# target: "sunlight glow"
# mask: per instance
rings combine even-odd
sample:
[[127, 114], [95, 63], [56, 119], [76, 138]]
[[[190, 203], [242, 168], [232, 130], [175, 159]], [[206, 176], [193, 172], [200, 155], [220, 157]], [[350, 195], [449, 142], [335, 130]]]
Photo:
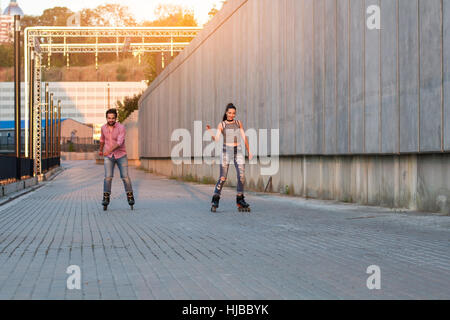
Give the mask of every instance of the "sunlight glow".
[[[215, 5], [217, 9], [220, 9], [222, 5], [222, 0], [79, 0], [75, 1], [71, 0], [43, 0], [39, 1], [31, 0], [17, 0], [20, 6], [26, 15], [41, 15], [44, 10], [58, 6], [62, 7], [66, 7], [75, 12], [85, 8], [94, 8], [100, 5], [109, 4], [118, 4], [128, 6], [130, 11], [134, 16], [138, 22], [155, 20], [155, 10], [159, 4], [174, 4], [183, 6], [194, 11], [195, 17], [200, 26], [207, 22], [209, 18], [208, 14]], [[6, 1], [2, 1], [2, 6], [5, 6]]]

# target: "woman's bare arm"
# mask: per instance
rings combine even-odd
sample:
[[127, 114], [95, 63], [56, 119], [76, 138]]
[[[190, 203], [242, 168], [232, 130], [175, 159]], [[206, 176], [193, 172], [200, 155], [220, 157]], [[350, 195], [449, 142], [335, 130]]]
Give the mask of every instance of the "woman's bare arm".
[[206, 126], [207, 130], [209, 131], [211, 135], [213, 140], [215, 141], [219, 141], [219, 139], [223, 129], [222, 130], [222, 125], [221, 122], [218, 126], [217, 131], [215, 136], [214, 133], [209, 125]]
[[243, 126], [241, 122], [239, 122], [240, 126], [240, 132], [243, 139], [245, 143], [245, 146], [247, 150], [249, 156], [249, 160], [252, 160], [253, 156], [249, 148], [248, 140], [245, 134], [245, 132]]

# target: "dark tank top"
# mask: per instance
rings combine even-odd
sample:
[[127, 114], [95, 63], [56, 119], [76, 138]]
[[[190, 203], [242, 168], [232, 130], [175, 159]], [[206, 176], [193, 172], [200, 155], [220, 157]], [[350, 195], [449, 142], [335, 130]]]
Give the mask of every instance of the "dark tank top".
[[235, 121], [231, 123], [227, 123], [226, 121], [223, 121], [222, 124], [224, 140], [224, 144], [239, 144], [240, 142], [241, 135], [240, 134], [240, 123], [237, 119]]

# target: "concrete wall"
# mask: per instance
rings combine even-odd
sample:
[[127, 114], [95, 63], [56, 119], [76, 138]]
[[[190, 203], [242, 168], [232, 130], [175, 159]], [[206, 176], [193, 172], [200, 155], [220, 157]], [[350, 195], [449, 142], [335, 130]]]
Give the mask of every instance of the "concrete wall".
[[126, 135], [125, 144], [127, 152], [128, 158], [131, 162], [132, 159], [135, 162], [139, 160], [139, 140], [138, 119], [138, 115], [139, 115], [137, 111], [134, 111], [123, 123], [126, 129]]
[[25, 189], [29, 188], [38, 184], [38, 177], [34, 177], [28, 179], [15, 182], [0, 186], [0, 199], [3, 200], [2, 197], [9, 196]]
[[[300, 156], [284, 157], [280, 159], [280, 171], [272, 177], [272, 183], [269, 188], [268, 192], [276, 192], [309, 198], [315, 198], [363, 204], [434, 212], [449, 215], [450, 211], [450, 154], [435, 155], [431, 154], [417, 155], [324, 156]], [[189, 177], [201, 181], [206, 178], [210, 181], [219, 179], [219, 165], [195, 164], [174, 165], [170, 159], [141, 159], [141, 167], [155, 173], [165, 175], [169, 177]], [[246, 190], [259, 191], [264, 191], [269, 181], [269, 177], [261, 175], [260, 165], [246, 165], [245, 186]], [[230, 168], [226, 186], [236, 187], [236, 174], [234, 169]], [[225, 191], [223, 195], [229, 197], [229, 191]], [[211, 185], [211, 195], [215, 186]]]
[[[153, 124], [146, 129], [145, 136], [155, 137], [161, 141], [169, 141], [171, 132], [181, 127], [193, 130], [193, 120], [201, 120], [216, 125], [222, 115], [225, 105], [232, 100], [238, 108], [238, 116], [249, 128], [280, 128], [281, 155], [308, 154], [320, 155], [337, 154], [384, 154], [450, 151], [450, 51], [450, 2], [438, 0], [337, 0], [231, 0], [190, 46], [175, 59], [149, 88], [141, 100], [141, 117], [143, 122]], [[381, 31], [366, 28], [366, 8], [374, 3], [381, 7]], [[159, 145], [146, 139], [141, 155], [153, 157], [170, 156], [170, 144]]]
[[[232, 102], [238, 107], [238, 117], [247, 128], [266, 129], [280, 129], [280, 151], [282, 158], [279, 175], [283, 185], [288, 185], [283, 176], [291, 170], [291, 158], [297, 164], [307, 161], [296, 174], [304, 174], [305, 183], [311, 180], [304, 195], [325, 198], [347, 198], [347, 191], [340, 189], [356, 180], [353, 174], [359, 174], [357, 168], [367, 166], [385, 168], [383, 155], [400, 162], [410, 163], [409, 154], [414, 157], [413, 163], [420, 163], [415, 171], [407, 171], [411, 176], [424, 169], [430, 176], [442, 175], [442, 170], [448, 170], [448, 156], [444, 154], [450, 150], [450, 0], [428, 0], [230, 0], [199, 36], [168, 66], [146, 91], [140, 101], [139, 121], [140, 159], [159, 160], [164, 166], [175, 143], [170, 142], [172, 131], [183, 127], [193, 133], [195, 119], [214, 126], [220, 121], [227, 103]], [[363, 187], [354, 189], [362, 194], [350, 194], [352, 202], [366, 198], [367, 202], [375, 204], [391, 203], [395, 206], [415, 207], [419, 198], [413, 185], [408, 185], [409, 201], [393, 201], [387, 195], [370, 197]], [[366, 8], [373, 3], [381, 7], [381, 30], [369, 30], [366, 26]], [[435, 211], [436, 199], [431, 197], [431, 190], [418, 207]], [[343, 179], [344, 184], [323, 184], [319, 192], [314, 191], [321, 179]], [[430, 179], [418, 180], [422, 188], [433, 189]], [[384, 180], [373, 177], [374, 189], [383, 188]], [[448, 183], [443, 183], [443, 193], [449, 192]], [[359, 180], [360, 185], [370, 185], [369, 181]], [[344, 157], [341, 161], [336, 162], [336, 157]], [[428, 153], [435, 154], [430, 159]]]

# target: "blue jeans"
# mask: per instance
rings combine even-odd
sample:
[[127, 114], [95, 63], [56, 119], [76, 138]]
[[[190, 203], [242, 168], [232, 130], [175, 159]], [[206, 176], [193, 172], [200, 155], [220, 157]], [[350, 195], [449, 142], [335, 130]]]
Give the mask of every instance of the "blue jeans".
[[237, 194], [242, 195], [244, 191], [245, 175], [245, 168], [244, 170], [245, 160], [244, 155], [242, 151], [242, 147], [240, 146], [235, 147], [229, 146], [224, 145], [222, 155], [220, 169], [220, 177], [217, 183], [214, 191], [214, 195], [220, 195], [227, 178], [230, 163], [234, 163], [236, 169], [237, 179]]
[[128, 160], [127, 155], [119, 159], [115, 159], [114, 156], [112, 158], [104, 157], [104, 167], [105, 171], [104, 188], [104, 193], [111, 193], [112, 183], [113, 178], [114, 174], [114, 169], [116, 163], [119, 168], [121, 179], [122, 179], [124, 186], [126, 192], [133, 192], [131, 181], [128, 175]]

